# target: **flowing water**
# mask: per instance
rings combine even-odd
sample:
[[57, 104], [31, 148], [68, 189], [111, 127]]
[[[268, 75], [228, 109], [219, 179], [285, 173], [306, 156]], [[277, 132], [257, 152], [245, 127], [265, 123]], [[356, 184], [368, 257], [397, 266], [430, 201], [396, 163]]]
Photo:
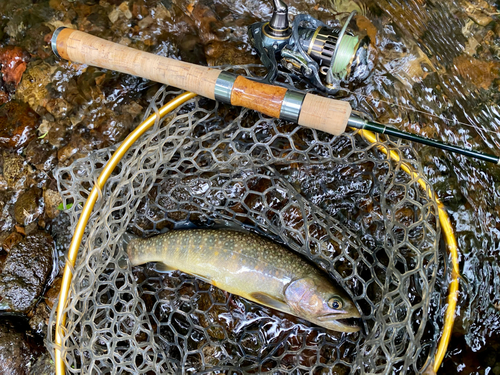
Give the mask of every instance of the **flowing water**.
[[[117, 42], [196, 63], [213, 65], [258, 63], [246, 34], [246, 26], [270, 17], [271, 2], [245, 1], [134, 0], [18, 1], [0, 0], [0, 45], [2, 49], [2, 83], [0, 97], [1, 103], [27, 102], [36, 113], [32, 114], [22, 105], [9, 107], [27, 117], [36, 118], [36, 124], [11, 125], [22, 126], [30, 141], [17, 145], [2, 143], [2, 214], [0, 221], [3, 233], [11, 233], [22, 220], [27, 230], [35, 225], [50, 232], [63, 251], [67, 241], [54, 223], [62, 217], [50, 213], [50, 200], [44, 195], [43, 215], [34, 207], [29, 222], [8, 213], [14, 209], [16, 198], [33, 185], [53, 192], [55, 188], [51, 172], [55, 165], [66, 165], [91, 150], [104, 147], [122, 140], [138, 119], [157, 86], [139, 79], [93, 68], [83, 69], [54, 59], [47, 42], [53, 30], [60, 25], [70, 25]], [[406, 0], [356, 1], [338, 0], [300, 1], [287, 1], [291, 14], [308, 13], [328, 24], [333, 24], [335, 17], [343, 18], [354, 9], [358, 12], [357, 27], [366, 31], [373, 43], [374, 72], [364, 83], [347, 87], [339, 94], [357, 109], [368, 113], [380, 122], [388, 123], [400, 129], [476, 150], [499, 155], [500, 97], [500, 29], [498, 3], [484, 0], [458, 1]], [[442, 369], [443, 373], [500, 374], [500, 268], [499, 264], [500, 240], [500, 167], [440, 151], [426, 146], [414, 145], [418, 152], [426, 175], [450, 215], [458, 242], [461, 276], [461, 289], [453, 338]], [[303, 191], [318, 202], [337, 200], [339, 192], [332, 188], [312, 189]], [[15, 71], [6, 69], [11, 61], [27, 61], [21, 82], [17, 85]], [[18, 160], [21, 179], [8, 180], [5, 170], [12, 160]], [[315, 186], [305, 175], [300, 178], [303, 185]], [[9, 46], [19, 47], [14, 58], [4, 51], [12, 51]], [[0, 255], [0, 264], [6, 255], [4, 250]], [[316, 181], [318, 187], [326, 187], [321, 181]], [[329, 179], [328, 171], [324, 171], [324, 179]]]
[[[389, 123], [401, 129], [477, 150], [498, 155], [500, 138], [498, 132], [500, 120], [498, 83], [500, 65], [499, 60], [499, 26], [497, 22], [497, 5], [493, 2], [378, 1], [366, 4], [366, 17], [372, 21], [377, 31], [379, 59], [376, 73], [366, 86], [354, 91], [367, 96], [360, 97], [360, 107], [371, 113], [382, 122]], [[499, 208], [499, 166], [479, 162], [426, 147], [414, 145], [419, 151], [426, 175], [446, 207], [454, 226], [459, 248], [462, 282], [454, 333], [445, 367], [451, 373], [458, 371], [462, 373], [498, 373], [498, 349], [497, 339], [500, 328]]]

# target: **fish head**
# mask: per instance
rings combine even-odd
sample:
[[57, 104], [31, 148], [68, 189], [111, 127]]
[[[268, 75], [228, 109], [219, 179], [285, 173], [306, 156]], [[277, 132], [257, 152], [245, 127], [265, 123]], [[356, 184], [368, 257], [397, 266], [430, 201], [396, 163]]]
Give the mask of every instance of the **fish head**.
[[360, 326], [359, 319], [361, 315], [351, 299], [343, 290], [335, 286], [328, 278], [319, 275], [315, 275], [295, 280], [288, 284], [285, 289], [285, 299], [293, 314], [330, 330], [342, 332], [355, 332], [360, 330]]

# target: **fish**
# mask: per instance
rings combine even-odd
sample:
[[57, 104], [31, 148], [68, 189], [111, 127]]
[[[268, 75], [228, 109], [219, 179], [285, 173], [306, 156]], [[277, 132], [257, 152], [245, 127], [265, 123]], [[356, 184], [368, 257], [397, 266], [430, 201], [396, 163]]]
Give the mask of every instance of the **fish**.
[[130, 262], [134, 266], [156, 261], [163, 270], [178, 270], [194, 276], [221, 289], [267, 307], [301, 318], [328, 330], [343, 332], [355, 332], [360, 330], [360, 313], [347, 293], [333, 282], [325, 273], [297, 254], [270, 240], [252, 233], [225, 229], [188, 229], [184, 230], [174, 230], [146, 239], [134, 238], [128, 242], [127, 251]]

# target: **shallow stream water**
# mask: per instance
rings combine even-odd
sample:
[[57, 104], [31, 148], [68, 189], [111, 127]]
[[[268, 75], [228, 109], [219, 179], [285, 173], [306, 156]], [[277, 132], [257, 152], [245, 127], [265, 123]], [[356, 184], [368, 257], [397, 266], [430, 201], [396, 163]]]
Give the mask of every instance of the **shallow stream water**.
[[[67, 165], [90, 151], [120, 142], [137, 123], [148, 101], [159, 86], [144, 80], [95, 68], [76, 66], [55, 59], [47, 43], [56, 26], [67, 25], [126, 45], [200, 64], [216, 65], [258, 63], [246, 34], [246, 26], [270, 17], [271, 2], [244, 1], [134, 0], [126, 1], [0, 0], [0, 61], [2, 69], [0, 116], [1, 177], [0, 182], [1, 236], [0, 266], [6, 259], [11, 240], [45, 230], [54, 238], [61, 256], [68, 244], [68, 234], [60, 230], [62, 221], [52, 171], [55, 166]], [[374, 40], [374, 72], [364, 83], [350, 86], [340, 95], [357, 109], [368, 113], [379, 121], [407, 131], [499, 156], [500, 39], [499, 6], [495, 1], [414, 1], [392, 0], [355, 2], [343, 0], [299, 1], [288, 1], [291, 16], [306, 12], [328, 24], [356, 9], [359, 15], [355, 23]], [[414, 144], [420, 156], [424, 172], [450, 215], [458, 242], [462, 280], [454, 334], [441, 373], [500, 374], [500, 275], [500, 167]], [[42, 335], [46, 315], [39, 303], [35, 311], [19, 312], [31, 318], [24, 336]], [[311, 196], [317, 203], [338, 199], [339, 192], [329, 187]], [[23, 347], [27, 360], [39, 364], [39, 348], [31, 352]], [[303, 176], [303, 185], [315, 183]]]

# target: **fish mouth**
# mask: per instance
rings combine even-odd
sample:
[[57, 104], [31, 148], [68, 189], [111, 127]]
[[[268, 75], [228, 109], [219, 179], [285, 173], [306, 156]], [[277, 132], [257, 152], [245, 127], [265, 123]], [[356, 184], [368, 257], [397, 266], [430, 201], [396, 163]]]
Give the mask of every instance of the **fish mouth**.
[[336, 322], [337, 322], [344, 327], [351, 329], [353, 331], [359, 331], [361, 327], [360, 324], [360, 318], [356, 318], [352, 317], [351, 318], [337, 319]]
[[340, 313], [329, 314], [318, 317], [318, 319], [324, 327], [337, 331], [346, 332], [358, 332], [361, 328], [360, 315], [356, 312], [354, 313]]
[[338, 320], [336, 321], [351, 319], [357, 319], [361, 318], [361, 316], [358, 311], [352, 312], [343, 311], [339, 312], [333, 313], [323, 315], [317, 318], [320, 320]]

